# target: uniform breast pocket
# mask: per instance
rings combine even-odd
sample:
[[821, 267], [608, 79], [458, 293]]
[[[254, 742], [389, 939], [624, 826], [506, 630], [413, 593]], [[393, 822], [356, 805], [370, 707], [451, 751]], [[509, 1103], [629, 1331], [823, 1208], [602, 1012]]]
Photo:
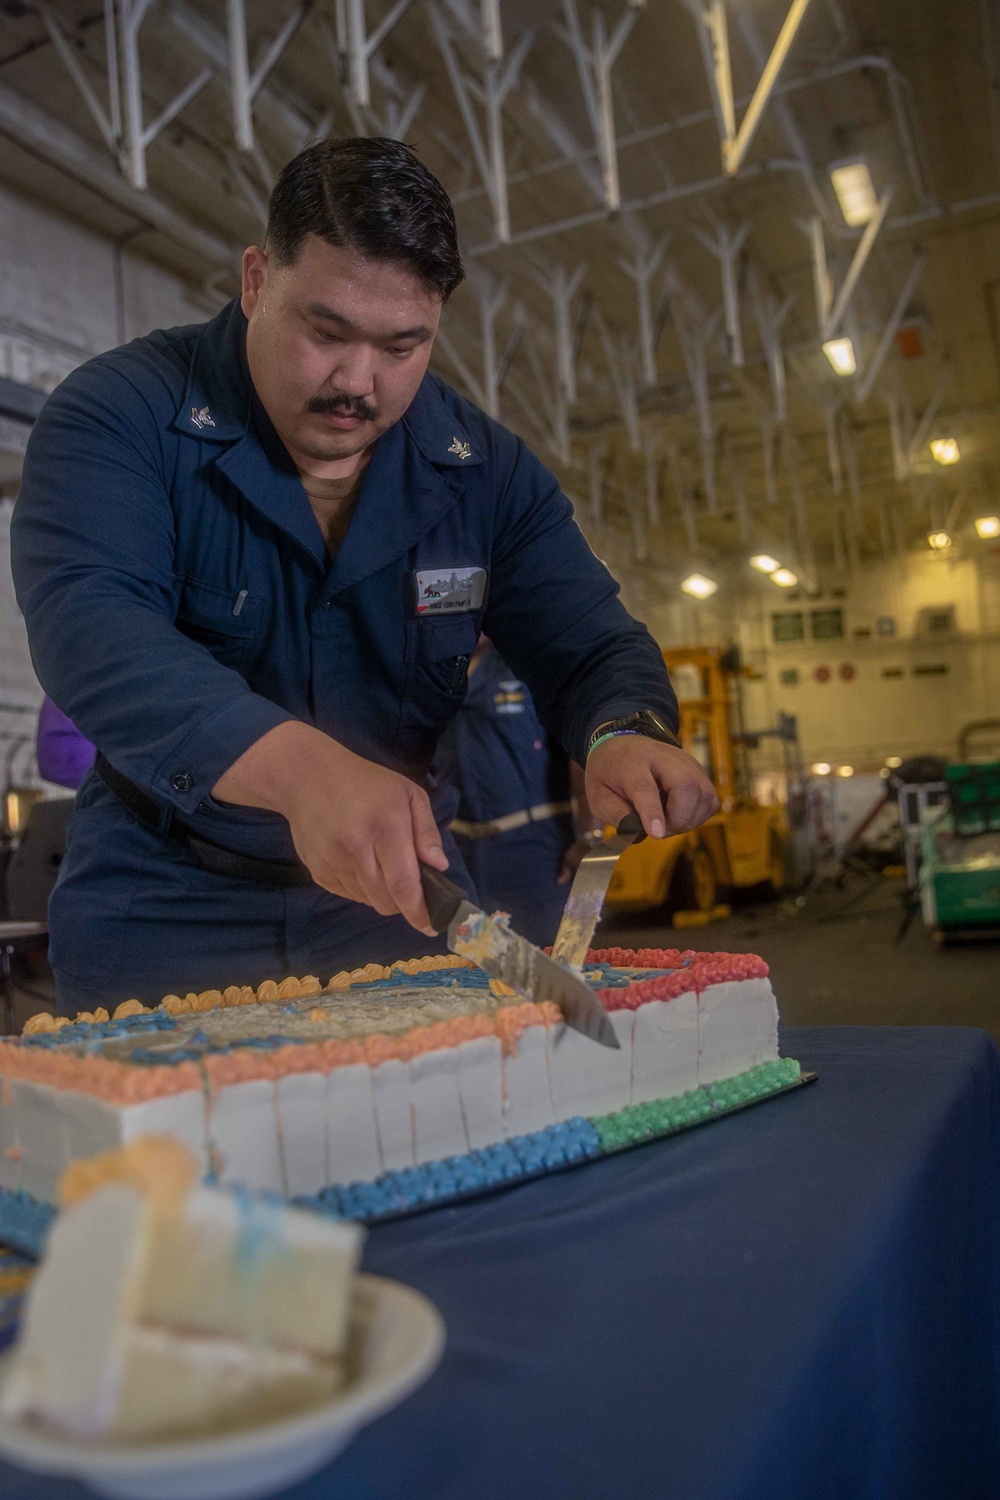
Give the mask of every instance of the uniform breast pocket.
[[175, 624], [182, 633], [207, 648], [220, 663], [236, 670], [243, 670], [252, 664], [259, 648], [261, 631], [260, 603], [244, 590], [223, 588], [186, 577], [182, 581]]
[[410, 757], [427, 755], [460, 704], [467, 686], [469, 662], [478, 641], [478, 623], [471, 614], [445, 618], [424, 618], [407, 622], [405, 654], [406, 680], [397, 748]]

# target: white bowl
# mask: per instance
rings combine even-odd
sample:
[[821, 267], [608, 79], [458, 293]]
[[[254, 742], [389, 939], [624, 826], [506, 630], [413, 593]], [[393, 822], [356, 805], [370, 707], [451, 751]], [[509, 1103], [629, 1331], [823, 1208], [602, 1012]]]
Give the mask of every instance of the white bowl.
[[[445, 1342], [444, 1323], [434, 1305], [414, 1289], [381, 1277], [361, 1273], [356, 1279], [354, 1315], [354, 1369], [349, 1385], [332, 1401], [268, 1425], [212, 1437], [131, 1446], [91, 1443], [64, 1436], [35, 1422], [0, 1420], [0, 1455], [29, 1470], [78, 1479], [99, 1493], [124, 1500], [224, 1500], [224, 1496], [248, 1500], [280, 1491], [316, 1471], [346, 1446], [359, 1429], [400, 1402], [428, 1377], [439, 1361]], [[11, 1351], [0, 1359], [0, 1384], [10, 1367]]]

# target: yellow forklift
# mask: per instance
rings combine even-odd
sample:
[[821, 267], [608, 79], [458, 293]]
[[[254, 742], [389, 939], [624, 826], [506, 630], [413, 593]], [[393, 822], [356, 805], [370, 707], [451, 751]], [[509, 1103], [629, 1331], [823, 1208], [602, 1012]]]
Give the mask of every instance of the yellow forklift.
[[776, 892], [787, 884], [788, 823], [782, 806], [764, 806], [751, 795], [749, 753], [763, 737], [778, 737], [785, 748], [786, 771], [790, 768], [788, 747], [792, 745], [798, 757], [795, 721], [784, 715], [777, 729], [747, 733], [743, 731], [739, 681], [744, 674], [737, 649], [697, 648], [665, 650], [662, 657], [678, 682], [697, 681], [701, 687], [696, 696], [680, 693], [680, 740], [711, 777], [720, 801], [720, 811], [696, 831], [662, 840], [648, 839], [626, 850], [619, 859], [607, 893], [606, 910], [646, 910], [667, 906], [673, 912], [698, 913], [704, 921], [714, 912], [727, 890], [767, 884]]

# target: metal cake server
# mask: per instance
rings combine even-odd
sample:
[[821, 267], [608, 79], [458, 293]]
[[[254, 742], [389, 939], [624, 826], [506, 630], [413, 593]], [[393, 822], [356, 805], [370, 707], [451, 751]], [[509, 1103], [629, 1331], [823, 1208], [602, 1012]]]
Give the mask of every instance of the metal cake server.
[[[423, 891], [431, 924], [437, 932], [446, 932], [449, 950], [476, 962], [484, 971], [534, 1002], [553, 1001], [559, 1008], [567, 1025], [602, 1045], [617, 1049], [620, 1043], [603, 1007], [588, 985], [504, 924], [499, 924], [469, 901], [464, 891], [439, 872], [421, 862], [420, 869]], [[459, 930], [468, 923], [465, 934]]]
[[608, 886], [620, 855], [631, 845], [642, 841], [646, 836], [639, 815], [633, 811], [623, 818], [613, 836], [597, 844], [584, 855], [574, 877], [563, 915], [552, 949], [552, 959], [559, 964], [574, 968], [582, 966], [601, 915]]

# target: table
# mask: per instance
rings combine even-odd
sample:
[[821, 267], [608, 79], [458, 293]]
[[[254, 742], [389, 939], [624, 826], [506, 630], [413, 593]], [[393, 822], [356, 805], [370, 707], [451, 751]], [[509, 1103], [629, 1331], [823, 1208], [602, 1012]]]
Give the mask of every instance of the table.
[[[364, 1433], [330, 1469], [289, 1493], [296, 1500], [840, 1500], [986, 1500], [1000, 1493], [1000, 1427], [996, 1386], [1000, 1263], [1000, 1056], [987, 1033], [964, 1028], [788, 1028], [781, 1049], [821, 1075], [818, 1083], [709, 1126], [488, 1199], [381, 1227], [370, 1234], [365, 1266], [420, 1287], [442, 1308], [450, 1341], [441, 1369], [408, 1402]], [[68, 1500], [83, 1491], [0, 1467], [3, 1500]]]

